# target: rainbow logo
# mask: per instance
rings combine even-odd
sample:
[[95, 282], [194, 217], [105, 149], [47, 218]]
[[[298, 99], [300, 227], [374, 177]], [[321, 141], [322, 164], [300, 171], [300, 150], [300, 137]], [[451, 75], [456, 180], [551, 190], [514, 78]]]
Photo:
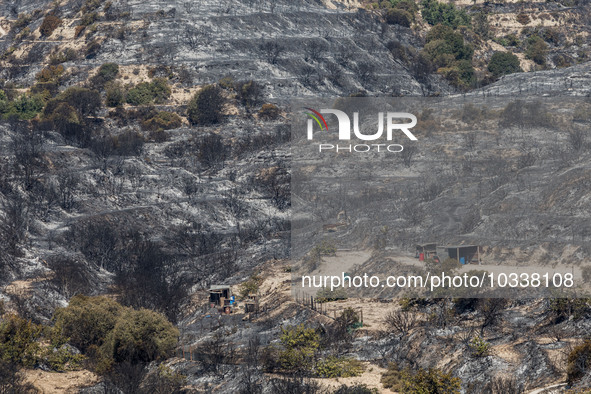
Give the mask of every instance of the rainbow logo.
[[306, 114], [312, 117], [320, 127], [322, 131], [326, 129], [328, 132], [328, 127], [326, 122], [323, 116], [318, 112], [312, 109], [312, 108], [305, 107], [303, 108], [307, 110], [312, 112], [306, 112]]

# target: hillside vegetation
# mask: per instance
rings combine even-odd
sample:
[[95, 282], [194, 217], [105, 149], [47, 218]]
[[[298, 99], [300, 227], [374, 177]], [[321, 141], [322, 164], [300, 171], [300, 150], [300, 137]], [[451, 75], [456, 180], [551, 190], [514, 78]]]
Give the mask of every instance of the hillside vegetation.
[[[8, 392], [66, 391], [68, 376], [80, 392], [171, 393], [184, 392], [305, 393], [438, 392], [514, 392], [567, 382], [581, 389], [589, 386], [588, 301], [556, 298], [520, 302], [413, 298], [389, 303], [326, 297], [329, 316], [290, 297], [290, 223], [291, 201], [290, 102], [291, 97], [501, 95], [512, 94], [585, 96], [589, 91], [589, 4], [575, 1], [458, 1], [448, 4], [433, 0], [368, 2], [255, 0], [191, 1], [10, 0], [0, 3], [0, 388]], [[563, 209], [574, 200], [586, 207], [589, 141], [585, 133], [561, 133], [562, 150], [546, 161], [536, 145], [490, 170], [490, 189], [501, 180], [508, 194], [489, 203], [497, 228], [467, 222], [465, 233], [477, 239], [510, 229], [518, 204], [496, 205], [521, 190], [520, 178], [503, 176], [531, 169], [561, 171], [557, 181], [539, 185], [540, 202]], [[209, 308], [207, 289], [216, 284], [232, 285], [242, 306], [230, 316]], [[586, 234], [579, 236], [564, 228], [561, 237], [573, 236], [577, 259], [588, 258]], [[244, 313], [244, 301], [254, 293], [260, 297], [259, 313]], [[428, 152], [419, 152], [412, 161], [396, 163], [405, 168], [423, 168]], [[444, 215], [443, 200], [427, 197], [421, 206]], [[527, 246], [527, 228], [514, 237], [516, 254]], [[576, 114], [578, 125], [589, 125], [588, 107], [581, 107]], [[494, 134], [473, 141], [462, 128], [466, 144], [490, 143]], [[479, 111], [478, 125], [485, 129], [492, 120]], [[484, 164], [471, 160], [474, 181]], [[380, 318], [367, 318], [386, 304]], [[473, 113], [482, 109], [466, 106], [457, 109]], [[528, 156], [534, 162], [514, 170]], [[410, 188], [402, 201], [417, 197]], [[455, 195], [435, 190], [452, 201]], [[397, 240], [402, 248], [412, 240]]]

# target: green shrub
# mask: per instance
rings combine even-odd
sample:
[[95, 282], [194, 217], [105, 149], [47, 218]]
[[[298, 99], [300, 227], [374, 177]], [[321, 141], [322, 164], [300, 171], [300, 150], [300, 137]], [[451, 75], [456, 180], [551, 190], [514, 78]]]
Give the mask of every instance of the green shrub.
[[241, 284], [239, 293], [243, 299], [250, 295], [258, 293], [260, 286], [262, 282], [262, 278], [257, 275], [252, 275], [249, 279]]
[[44, 68], [38, 73], [36, 75], [36, 80], [40, 82], [50, 82], [58, 80], [60, 76], [64, 73], [65, 69], [62, 65], [53, 66], [55, 65], [51, 65]]
[[69, 342], [84, 352], [92, 345], [101, 346], [109, 332], [114, 328], [118, 318], [122, 313], [124, 309], [120, 304], [110, 298], [104, 296], [92, 297], [78, 295], [71, 298], [68, 307], [57, 309], [53, 317], [56, 334], [69, 338]]
[[540, 37], [536, 35], [532, 35], [528, 40], [526, 52], [526, 58], [533, 60], [537, 64], [542, 65], [546, 65], [546, 58], [548, 50], [548, 46], [544, 40]]
[[397, 364], [393, 363], [390, 363], [387, 370], [383, 373], [381, 378], [381, 382], [385, 388], [390, 389], [395, 392], [402, 392], [404, 381], [405, 375], [403, 371], [398, 368]]
[[425, 46], [421, 53], [428, 61], [438, 67], [438, 72], [444, 75], [453, 84], [460, 87], [468, 87], [475, 81], [474, 70], [472, 64], [473, 49], [469, 44], [465, 44], [463, 37], [460, 33], [456, 32], [450, 27], [442, 24], [437, 24], [427, 33]]
[[585, 342], [575, 347], [569, 354], [567, 358], [567, 380], [570, 386], [571, 385], [578, 380], [583, 377], [588, 370], [591, 363], [591, 340], [585, 340]]
[[0, 360], [15, 365], [28, 367], [32, 367], [37, 361], [40, 348], [37, 341], [41, 336], [43, 331], [42, 326], [37, 325], [16, 315], [12, 314], [4, 317], [0, 324]]
[[142, 122], [142, 127], [147, 130], [155, 131], [159, 131], [179, 128], [182, 124], [182, 120], [180, 116], [175, 113], [171, 112], [164, 111], [160, 111], [152, 117]]
[[43, 358], [51, 370], [61, 372], [75, 370], [79, 370], [82, 366], [82, 362], [86, 359], [82, 354], [74, 352], [72, 348], [65, 345], [57, 347], [48, 347], [44, 353]]
[[389, 2], [392, 8], [393, 8], [405, 11], [410, 15], [410, 21], [414, 21], [416, 12], [418, 11], [418, 9], [417, 5], [414, 0], [390, 0]]
[[457, 259], [452, 258], [448, 258], [442, 261], [443, 262], [438, 263], [430, 259], [426, 262], [426, 267], [427, 271], [434, 273], [435, 272], [444, 272], [449, 273], [454, 272], [462, 267], [461, 263], [458, 262]]
[[[473, 48], [468, 44], [464, 44], [464, 39], [461, 33], [455, 31], [448, 26], [442, 24], [438, 24], [429, 31], [426, 36], [426, 43], [430, 44], [435, 41], [439, 44], [437, 45], [432, 45], [432, 48], [426, 51], [430, 56], [430, 60], [435, 61], [437, 57], [442, 54], [448, 54], [453, 55], [453, 60], [471, 60], [473, 55]], [[437, 64], [441, 67], [448, 64]]]
[[490, 344], [483, 339], [477, 335], [470, 341], [469, 346], [471, 353], [472, 357], [485, 357], [490, 355]]
[[505, 39], [507, 43], [507, 46], [518, 46], [519, 44], [519, 40], [517, 36], [514, 34], [512, 33], [505, 36]]
[[336, 242], [333, 240], [323, 240], [322, 242], [314, 247], [310, 253], [313, 254], [332, 256], [335, 256], [337, 251], [336, 246]]
[[24, 120], [29, 120], [35, 117], [44, 108], [44, 97], [40, 94], [34, 94], [32, 95], [22, 95], [13, 101], [0, 101], [0, 115], [5, 119], [13, 117]]
[[428, 369], [430, 370], [419, 369], [416, 371], [400, 370], [396, 364], [391, 363], [388, 368], [387, 372], [382, 375], [381, 381], [385, 388], [389, 388], [396, 392], [417, 394], [436, 393], [440, 393], [451, 394], [460, 393], [461, 383], [460, 379], [451, 376], [451, 374], [447, 374], [438, 369]]
[[329, 288], [323, 288], [318, 291], [316, 295], [316, 301], [322, 303], [336, 301], [340, 300], [344, 300], [348, 298], [348, 295], [346, 289], [340, 287], [332, 290]]
[[156, 312], [144, 309], [136, 310], [124, 307], [110, 298], [102, 296], [88, 297], [79, 295], [72, 298], [68, 307], [57, 309], [54, 315], [54, 326], [51, 332], [53, 349], [47, 353], [46, 358], [55, 364], [56, 368], [75, 368], [83, 357], [70, 352], [62, 346], [66, 338], [69, 343], [77, 347], [90, 357], [99, 373], [107, 372], [114, 364], [122, 362], [137, 363], [148, 362], [161, 359], [171, 354], [177, 343], [179, 332], [164, 316]]
[[177, 345], [179, 332], [162, 314], [146, 309], [135, 310], [126, 309], [118, 318], [114, 327], [107, 335], [101, 350], [102, 354], [117, 363], [122, 362], [136, 363], [141, 362], [149, 362], [162, 359], [171, 355]]
[[49, 63], [52, 65], [57, 65], [61, 63], [72, 61], [77, 59], [78, 55], [77, 51], [75, 49], [71, 48], [67, 48], [62, 51], [58, 53], [51, 54], [49, 58]]
[[424, 19], [431, 25], [443, 24], [452, 27], [454, 29], [461, 25], [470, 26], [470, 16], [462, 9], [458, 9], [451, 3], [448, 4], [440, 2], [436, 0], [423, 0], [421, 3], [422, 8], [421, 13]]
[[95, 12], [91, 12], [83, 14], [79, 22], [79, 26], [88, 26], [94, 23], [98, 18], [98, 14]]
[[62, 21], [60, 18], [52, 14], [49, 14], [45, 16], [39, 29], [41, 36], [45, 37], [49, 37], [57, 27], [61, 25]]
[[414, 374], [407, 374], [404, 379], [403, 384], [403, 392], [420, 394], [427, 393], [444, 393], [449, 394], [460, 393], [461, 382], [459, 378], [453, 377], [449, 374], [447, 374], [438, 369], [432, 369], [426, 370], [420, 369]]
[[52, 100], [47, 107], [52, 108], [51, 113], [44, 118], [50, 120], [57, 131], [67, 139], [77, 140], [81, 142], [86, 138], [78, 111], [67, 103], [58, 101], [55, 107], [53, 107], [54, 101]]
[[119, 66], [115, 63], [106, 63], [101, 65], [98, 70], [95, 76], [91, 79], [91, 83], [96, 86], [101, 86], [105, 84], [110, 81], [114, 80], [117, 76], [119, 72]]
[[82, 12], [84, 13], [93, 11], [99, 8], [102, 2], [101, 0], [87, 0], [81, 9]]
[[149, 82], [142, 82], [137, 85], [133, 88], [128, 91], [126, 96], [126, 100], [128, 104], [135, 105], [145, 105], [149, 104], [153, 101], [153, 97]]
[[222, 118], [222, 112], [225, 101], [219, 88], [214, 85], [206, 85], [197, 92], [195, 94], [188, 105], [187, 112], [189, 120], [192, 124], [199, 125], [209, 125], [221, 122]]
[[106, 96], [106, 105], [109, 107], [119, 107], [123, 105], [125, 101], [125, 93], [121, 85], [117, 84], [112, 84], [108, 89], [107, 87]]
[[559, 68], [570, 67], [572, 64], [573, 59], [569, 56], [565, 54], [557, 54], [553, 56], [552, 60], [556, 67]]
[[266, 348], [263, 356], [263, 360], [267, 370], [272, 371], [276, 369], [286, 372], [293, 372], [308, 373], [313, 370], [316, 353], [320, 345], [320, 336], [316, 330], [312, 328], [307, 328], [303, 325], [288, 327], [282, 327], [281, 337], [280, 335], [281, 348], [271, 346]]
[[345, 378], [358, 376], [362, 374], [364, 370], [364, 366], [359, 360], [346, 358], [342, 358], [331, 356], [327, 357], [327, 358], [316, 363], [315, 372], [316, 376], [324, 378], [337, 378], [341, 377]]
[[495, 52], [492, 57], [488, 65], [488, 69], [493, 75], [496, 78], [501, 77], [500, 76], [522, 71], [518, 57], [510, 52]]
[[547, 42], [554, 45], [560, 45], [562, 41], [562, 37], [560, 32], [557, 29], [549, 27], [544, 29], [543, 29], [541, 33], [542, 34], [542, 38]]
[[562, 295], [557, 297], [548, 299], [548, 309], [554, 319], [554, 323], [559, 323], [564, 320], [570, 319], [571, 317], [576, 320], [580, 319], [586, 315], [590, 310], [589, 303], [589, 299], [585, 298], [566, 298]]
[[410, 27], [412, 19], [411, 15], [408, 11], [396, 8], [393, 8], [388, 10], [386, 14], [385, 19], [388, 24], [392, 24], [399, 25], [405, 27]]
[[181, 393], [186, 392], [182, 389], [186, 382], [186, 376], [185, 376], [162, 364], [160, 364], [156, 370], [148, 374], [144, 383], [145, 387], [149, 387], [153, 393]]
[[154, 78], [150, 85], [150, 91], [151, 89], [153, 99], [155, 103], [160, 104], [164, 103], [169, 98], [171, 94], [171, 90], [166, 79], [164, 78]]
[[156, 78], [151, 82], [143, 82], [138, 84], [127, 92], [126, 101], [132, 105], [146, 105], [153, 102], [162, 103], [170, 97], [171, 91], [165, 78]]
[[348, 386], [344, 384], [339, 387], [333, 394], [379, 394], [379, 390], [375, 388], [371, 389], [366, 385], [357, 383], [352, 386]]

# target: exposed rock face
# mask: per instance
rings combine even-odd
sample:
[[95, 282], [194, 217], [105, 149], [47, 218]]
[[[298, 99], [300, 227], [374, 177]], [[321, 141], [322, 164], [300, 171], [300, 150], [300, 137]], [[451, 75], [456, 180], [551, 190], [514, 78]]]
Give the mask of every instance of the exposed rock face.
[[[438, 77], [429, 77], [417, 83], [408, 61], [394, 58], [386, 46], [393, 41], [405, 46], [419, 47], [421, 39], [409, 29], [379, 23], [377, 15], [364, 10], [338, 8], [328, 9], [314, 2], [284, 2], [275, 0], [269, 3], [232, 1], [222, 2], [184, 2], [180, 1], [114, 2], [94, 36], [102, 45], [101, 49], [93, 58], [74, 62], [76, 66], [85, 71], [106, 62], [116, 61], [119, 65], [166, 65], [186, 68], [191, 74], [193, 84], [213, 83], [230, 74], [235, 80], [252, 79], [265, 82], [267, 95], [277, 100], [295, 96], [320, 95], [346, 95], [360, 91], [378, 95], [405, 94], [420, 95], [432, 92], [447, 93], [453, 91]], [[65, 32], [62, 37], [55, 33], [34, 50], [47, 54], [53, 46], [66, 47], [71, 33]], [[68, 19], [75, 11], [70, 2], [60, 8], [67, 30], [72, 30], [77, 23], [75, 19]], [[31, 65], [27, 81], [38, 71], [40, 65]], [[4, 40], [2, 47], [7, 49], [11, 36]], [[29, 5], [22, 5], [18, 10], [28, 10]], [[11, 17], [9, 11], [4, 9], [4, 17]]]
[[540, 96], [544, 97], [565, 96], [581, 96], [588, 97], [591, 93], [591, 62], [587, 62], [567, 68], [514, 74], [508, 75], [503, 77], [498, 81], [477, 91], [471, 92], [470, 95], [477, 95], [492, 96], [496, 95], [519, 96]]

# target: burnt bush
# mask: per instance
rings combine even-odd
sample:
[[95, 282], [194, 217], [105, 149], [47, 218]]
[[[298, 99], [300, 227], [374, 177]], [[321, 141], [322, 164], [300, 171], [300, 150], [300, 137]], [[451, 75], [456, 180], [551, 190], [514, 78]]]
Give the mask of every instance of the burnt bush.
[[215, 85], [206, 85], [196, 93], [188, 104], [187, 113], [189, 121], [195, 125], [209, 125], [219, 123], [223, 120], [222, 112], [225, 104], [225, 100], [221, 92], [220, 88]]
[[26, 239], [29, 220], [28, 207], [24, 199], [19, 194], [9, 194], [5, 200], [1, 202], [2, 213], [0, 216], [0, 236], [2, 249], [14, 256], [21, 256], [21, 251], [20, 247]]
[[206, 135], [196, 142], [197, 155], [200, 162], [205, 166], [210, 167], [225, 160], [228, 154], [228, 147], [224, 143], [222, 137], [216, 134], [211, 133]]
[[223, 334], [218, 331], [214, 334], [213, 338], [200, 345], [197, 349], [197, 358], [201, 363], [204, 372], [211, 372], [221, 374], [221, 366], [232, 361], [235, 351], [233, 344], [225, 338]]
[[339, 65], [335, 63], [329, 62], [326, 66], [328, 80], [332, 83], [337, 86], [341, 86], [343, 83], [343, 74], [342, 70]]
[[101, 217], [90, 220], [82, 221], [73, 226], [67, 233], [67, 239], [74, 239], [78, 250], [84, 255], [86, 259], [97, 267], [113, 272], [121, 269], [121, 249], [123, 246], [121, 240], [123, 236], [122, 232], [111, 223], [108, 218], [99, 218]]
[[269, 120], [273, 120], [277, 119], [280, 113], [280, 111], [278, 107], [273, 104], [267, 103], [268, 104], [263, 104], [261, 108], [258, 113], [258, 115], [260, 119]]
[[139, 156], [143, 151], [145, 141], [143, 136], [137, 132], [131, 131], [127, 131], [119, 135], [113, 137], [113, 141], [114, 153], [123, 156]]
[[93, 90], [77, 87], [71, 87], [48, 102], [44, 109], [43, 115], [43, 119], [50, 122], [58, 132], [60, 132], [67, 140], [76, 142], [81, 146], [85, 146], [89, 143], [92, 132], [91, 124], [87, 121], [86, 117], [97, 114], [101, 107], [101, 102], [99, 93]]
[[280, 162], [277, 166], [261, 169], [254, 178], [254, 183], [258, 188], [266, 197], [270, 198], [273, 203], [280, 211], [288, 208], [290, 204], [290, 175], [284, 162]]
[[101, 106], [100, 94], [95, 90], [78, 87], [70, 87], [58, 96], [57, 100], [67, 103], [78, 111], [79, 111], [82, 116], [93, 116], [100, 110]]
[[103, 88], [106, 83], [115, 79], [119, 73], [119, 66], [115, 63], [106, 63], [101, 65], [96, 74], [92, 77], [90, 81], [92, 85], [98, 88]]
[[272, 39], [271, 41], [264, 41], [259, 45], [259, 49], [266, 60], [271, 64], [276, 64], [277, 61], [280, 55], [285, 51], [285, 47], [284, 47]]
[[235, 89], [237, 93], [237, 96], [241, 103], [248, 108], [252, 108], [260, 103], [263, 97], [263, 91], [262, 86], [255, 81], [252, 80], [248, 81], [241, 81], [236, 84]]
[[168, 242], [174, 248], [176, 255], [184, 257], [193, 257], [211, 254], [220, 249], [222, 244], [223, 238], [220, 234], [216, 233], [207, 225], [195, 223], [189, 226], [182, 226], [172, 229]]
[[319, 61], [324, 55], [327, 49], [327, 47], [324, 41], [320, 41], [313, 39], [304, 47], [305, 59], [307, 61]]
[[54, 276], [49, 279], [49, 283], [68, 299], [78, 294], [85, 294], [91, 289], [91, 280], [88, 269], [84, 263], [73, 258], [65, 256], [56, 256], [47, 259], [47, 263], [50, 269], [54, 272]]
[[122, 265], [116, 277], [116, 284], [120, 292], [120, 299], [123, 304], [137, 308], [146, 308], [162, 312], [172, 321], [176, 321], [178, 314], [182, 307], [182, 303], [187, 294], [188, 285], [186, 276], [179, 275], [180, 265], [176, 257], [164, 251], [161, 246], [150, 240], [146, 239], [140, 235], [135, 233], [130, 235], [126, 244]]
[[42, 166], [41, 156], [43, 144], [41, 133], [35, 130], [31, 130], [26, 123], [21, 122], [13, 123], [13, 128], [16, 132], [11, 139], [11, 147], [15, 160], [14, 162], [15, 166], [14, 170], [16, 176], [22, 176], [22, 183], [27, 190], [32, 186], [36, 173]]
[[45, 16], [39, 29], [41, 36], [45, 37], [49, 37], [57, 27], [61, 26], [62, 20], [54, 14], [49, 14]]
[[100, 50], [101, 49], [101, 45], [99, 41], [98, 40], [94, 40], [87, 44], [87, 45], [84, 50], [85, 55], [86, 59], [94, 59]]

